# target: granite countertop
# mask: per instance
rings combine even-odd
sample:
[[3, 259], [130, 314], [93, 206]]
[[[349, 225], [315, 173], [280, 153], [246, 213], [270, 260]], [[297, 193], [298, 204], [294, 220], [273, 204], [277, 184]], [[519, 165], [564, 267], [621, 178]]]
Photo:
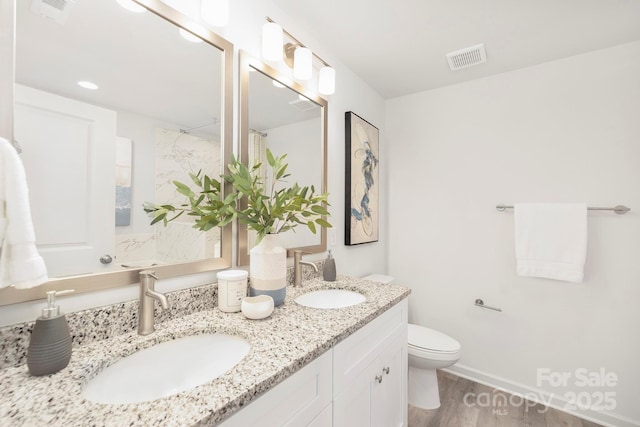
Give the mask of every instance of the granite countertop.
[[[288, 287], [285, 303], [275, 309], [271, 316], [262, 320], [248, 320], [240, 313], [224, 313], [217, 309], [201, 311], [156, 325], [156, 331], [148, 336], [140, 336], [134, 331], [74, 348], [71, 361], [67, 368], [53, 375], [41, 377], [29, 376], [26, 365], [11, 367], [0, 370], [0, 426], [23, 425], [33, 426], [48, 425], [129, 425], [134, 426], [212, 425], [225, 419], [332, 347], [336, 344], [409, 295], [410, 291], [407, 287], [380, 284], [361, 279], [340, 276], [336, 282], [326, 282], [320, 279], [305, 280], [302, 288]], [[152, 401], [134, 404], [98, 404], [86, 400], [80, 395], [83, 385], [98, 374], [101, 369], [134, 352], [157, 343], [189, 335], [215, 332], [241, 336], [250, 343], [251, 348], [247, 356], [231, 370], [214, 380], [188, 391]], [[304, 307], [293, 302], [296, 297], [311, 290], [328, 288], [347, 289], [360, 292], [368, 298], [364, 303], [345, 308], [326, 310]]]

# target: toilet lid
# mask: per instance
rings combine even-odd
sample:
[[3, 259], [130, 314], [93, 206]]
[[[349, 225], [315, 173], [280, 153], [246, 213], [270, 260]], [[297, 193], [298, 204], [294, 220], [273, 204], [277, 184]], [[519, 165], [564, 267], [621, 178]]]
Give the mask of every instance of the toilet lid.
[[415, 348], [422, 349], [435, 352], [448, 353], [456, 352], [460, 350], [461, 346], [459, 342], [445, 334], [438, 331], [417, 325], [409, 324], [408, 327], [408, 345]]

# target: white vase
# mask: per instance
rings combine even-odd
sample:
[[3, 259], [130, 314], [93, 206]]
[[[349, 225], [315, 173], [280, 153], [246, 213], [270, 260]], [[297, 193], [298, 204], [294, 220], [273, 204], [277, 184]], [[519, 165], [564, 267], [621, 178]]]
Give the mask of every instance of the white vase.
[[262, 239], [260, 243], [250, 250], [250, 286], [249, 290], [250, 296], [265, 295], [269, 295], [273, 298], [275, 307], [281, 305], [284, 301], [286, 294], [286, 249], [277, 245], [279, 240], [277, 234], [268, 234]]

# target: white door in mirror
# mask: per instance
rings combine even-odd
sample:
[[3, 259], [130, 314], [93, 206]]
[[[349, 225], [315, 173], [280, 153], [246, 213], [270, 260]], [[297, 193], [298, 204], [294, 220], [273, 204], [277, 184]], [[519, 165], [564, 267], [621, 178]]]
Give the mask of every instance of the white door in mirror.
[[101, 371], [94, 379], [90, 380], [81, 395], [88, 400], [99, 403], [119, 404], [144, 402], [176, 394], [213, 380], [231, 369], [247, 355], [250, 349], [249, 343], [241, 337], [221, 334], [205, 334], [190, 336], [158, 344], [130, 355]]
[[25, 153], [22, 157], [30, 187], [31, 212], [36, 233], [38, 248], [47, 266], [49, 277], [62, 277], [77, 274], [110, 271], [113, 264], [99, 262], [102, 255], [113, 253], [115, 226], [115, 164], [116, 112], [107, 109], [16, 84], [15, 137], [20, 143]]

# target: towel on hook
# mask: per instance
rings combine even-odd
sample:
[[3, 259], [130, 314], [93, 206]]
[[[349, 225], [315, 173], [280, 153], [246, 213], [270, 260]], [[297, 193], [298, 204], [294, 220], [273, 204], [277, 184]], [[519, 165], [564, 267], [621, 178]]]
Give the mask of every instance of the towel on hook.
[[12, 285], [19, 289], [31, 288], [48, 281], [48, 277], [45, 263], [37, 251], [29, 203], [26, 176], [23, 165], [15, 149], [6, 139], [0, 138], [0, 288]]
[[514, 204], [515, 245], [517, 264], [517, 272], [518, 276], [540, 277], [577, 283], [582, 282], [587, 246], [587, 207], [583, 202], [574, 204]]

